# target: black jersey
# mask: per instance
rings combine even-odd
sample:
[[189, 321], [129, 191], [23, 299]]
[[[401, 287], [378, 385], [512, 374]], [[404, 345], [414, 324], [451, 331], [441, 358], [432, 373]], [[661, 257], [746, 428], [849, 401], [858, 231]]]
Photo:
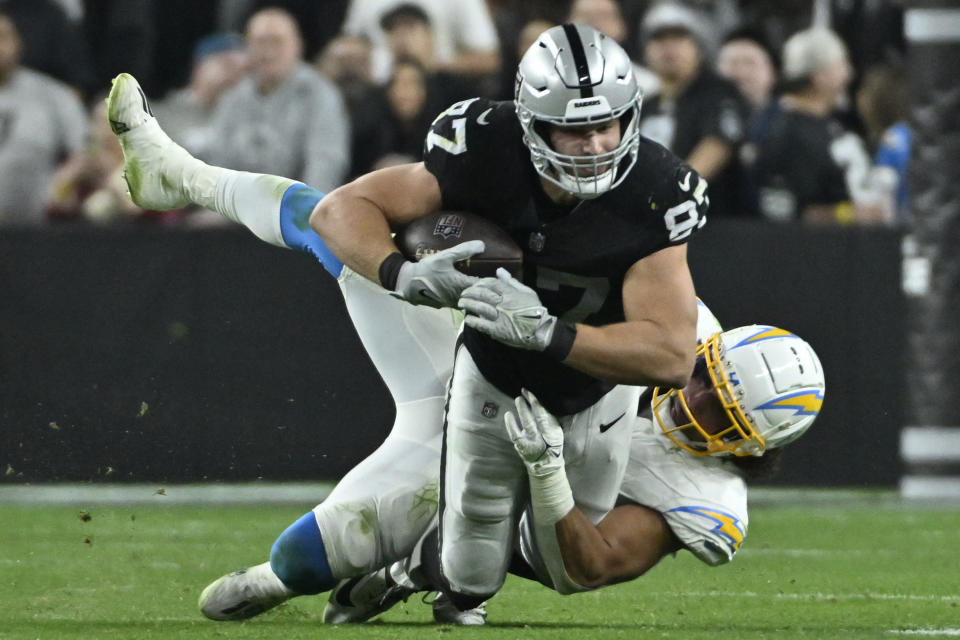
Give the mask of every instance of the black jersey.
[[698, 144], [707, 137], [715, 137], [727, 143], [734, 151], [730, 161], [718, 175], [711, 178], [711, 212], [717, 215], [740, 215], [737, 204], [740, 177], [736, 150], [743, 141], [746, 131], [747, 107], [736, 86], [704, 65], [684, 92], [672, 100], [656, 94], [645, 100], [641, 116], [640, 129], [642, 134], [664, 145], [681, 158], [687, 158]]
[[746, 107], [735, 85], [704, 67], [682, 94], [675, 99], [667, 99], [658, 93], [645, 100], [641, 117], [641, 131], [647, 136], [664, 144], [680, 157], [687, 157], [702, 139], [712, 136], [720, 139], [733, 146], [740, 144], [746, 132]]
[[[614, 190], [571, 207], [560, 207], [546, 196], [531, 161], [512, 102], [497, 102], [479, 98], [455, 104], [436, 119], [426, 140], [424, 156], [426, 167], [438, 178], [444, 209], [469, 211], [492, 220], [506, 230], [524, 251], [523, 282], [534, 289], [551, 313], [565, 320], [598, 326], [625, 320], [621, 288], [627, 270], [638, 260], [668, 246], [683, 243], [706, 222], [706, 183], [677, 157], [658, 144], [642, 138], [638, 159], [629, 176]], [[509, 395], [519, 395], [521, 387], [533, 391], [549, 410], [560, 415], [575, 414], [594, 403], [614, 386], [562, 364], [544, 354], [508, 347], [470, 328], [464, 328], [464, 341], [480, 370], [490, 382]]]
[[810, 205], [834, 205], [850, 200], [843, 166], [838, 162], [832, 149], [834, 142], [843, 132], [838, 123], [792, 109], [780, 108], [769, 123], [766, 137], [758, 144], [756, 160], [752, 168], [753, 180], [758, 192], [758, 207], [761, 214], [770, 219], [781, 221], [797, 219]]

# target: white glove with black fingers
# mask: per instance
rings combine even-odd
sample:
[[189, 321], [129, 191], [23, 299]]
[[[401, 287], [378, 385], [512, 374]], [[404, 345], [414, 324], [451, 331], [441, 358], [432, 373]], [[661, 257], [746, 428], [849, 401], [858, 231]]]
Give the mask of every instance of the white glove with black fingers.
[[504, 344], [518, 348], [537, 351], [544, 351], [561, 361], [567, 356], [575, 338], [575, 325], [558, 321], [541, 302], [536, 292], [515, 278], [505, 269], [499, 268], [496, 273], [497, 278], [485, 278], [463, 291], [458, 303], [461, 308], [466, 311], [465, 324]]
[[477, 277], [466, 275], [455, 268], [454, 264], [467, 259], [484, 251], [486, 245], [480, 240], [471, 240], [427, 256], [416, 262], [404, 261], [397, 274], [396, 286], [392, 294], [413, 304], [437, 307], [456, 307], [462, 292], [481, 279]]
[[515, 449], [526, 466], [530, 483], [531, 503], [537, 524], [552, 525], [567, 515], [574, 506], [571, 488], [566, 476], [563, 455], [564, 434], [558, 421], [539, 401], [531, 392], [524, 389], [515, 400], [518, 418], [511, 412], [505, 413], [505, 426]]

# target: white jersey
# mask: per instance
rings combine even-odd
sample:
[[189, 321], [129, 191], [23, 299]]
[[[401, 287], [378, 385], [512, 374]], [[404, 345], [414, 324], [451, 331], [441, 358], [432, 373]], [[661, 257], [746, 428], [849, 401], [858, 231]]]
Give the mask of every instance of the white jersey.
[[621, 488], [621, 495], [634, 502], [662, 513], [672, 531], [687, 548], [707, 564], [718, 565], [732, 560], [745, 538], [748, 522], [746, 485], [730, 458], [714, 456], [696, 456], [675, 446], [650, 419], [637, 417], [632, 440], [630, 458]]

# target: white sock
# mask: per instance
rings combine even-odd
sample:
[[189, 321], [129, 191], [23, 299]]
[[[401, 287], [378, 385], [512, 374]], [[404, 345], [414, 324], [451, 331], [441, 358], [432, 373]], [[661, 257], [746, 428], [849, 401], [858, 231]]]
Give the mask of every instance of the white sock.
[[186, 194], [193, 202], [217, 212], [230, 220], [244, 225], [262, 240], [276, 246], [286, 247], [282, 237], [280, 222], [280, 210], [283, 194], [297, 181], [277, 176], [237, 171], [212, 166], [203, 164], [193, 169], [190, 179], [185, 181]]

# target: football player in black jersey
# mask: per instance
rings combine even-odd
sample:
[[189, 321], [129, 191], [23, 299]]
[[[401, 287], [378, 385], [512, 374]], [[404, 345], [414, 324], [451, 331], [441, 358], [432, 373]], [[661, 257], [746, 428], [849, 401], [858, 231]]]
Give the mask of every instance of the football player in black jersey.
[[[526, 476], [504, 431], [503, 414], [523, 388], [531, 391], [559, 418], [569, 439], [567, 465], [605, 454], [612, 464], [625, 464], [630, 430], [616, 423], [618, 416], [636, 411], [636, 385], [683, 386], [694, 362], [696, 300], [686, 257], [686, 240], [704, 224], [708, 201], [705, 181], [669, 151], [639, 135], [637, 128], [641, 99], [629, 57], [615, 42], [584, 25], [563, 25], [545, 31], [524, 55], [518, 71], [515, 102], [493, 102], [478, 98], [454, 104], [436, 119], [427, 138], [424, 162], [370, 173], [322, 198], [310, 217], [311, 225], [344, 264], [412, 303], [465, 308], [467, 316], [448, 395], [441, 494], [440, 564], [447, 595], [462, 609], [471, 608], [499, 589], [505, 576]], [[416, 263], [405, 260], [391, 239], [390, 229], [439, 209], [468, 210], [491, 219], [507, 230], [525, 251], [521, 281], [504, 272], [482, 281], [454, 270], [453, 263], [483, 250], [481, 242], [466, 243]], [[574, 495], [575, 500], [589, 504], [591, 495]], [[601, 435], [596, 424], [615, 424]]]
[[[126, 179], [134, 202], [146, 209], [173, 209], [196, 203], [244, 225], [266, 242], [314, 254], [340, 283], [348, 304], [370, 297], [380, 311], [367, 317], [383, 331], [400, 331], [428, 369], [437, 368], [450, 353], [435, 354], [423, 344], [432, 340], [406, 325], [409, 308], [372, 285], [375, 281], [413, 304], [464, 307], [468, 313], [446, 404], [441, 504], [441, 563], [449, 600], [463, 610], [496, 591], [503, 582], [527, 475], [505, 433], [504, 410], [524, 388], [536, 394], [563, 425], [568, 471], [589, 478], [572, 496], [583, 513], [606, 513], [611, 493], [588, 469], [626, 467], [631, 429], [622, 417], [636, 413], [639, 385], [682, 386], [692, 369], [697, 304], [686, 259], [686, 239], [705, 222], [706, 182], [663, 147], [639, 137], [636, 126], [641, 100], [629, 59], [620, 47], [590, 27], [567, 25], [546, 31], [520, 62], [516, 104], [473, 100], [458, 103], [439, 116], [427, 138], [425, 162], [372, 173], [327, 196], [291, 179], [210, 166], [193, 157], [163, 132], [134, 77], [118, 75], [108, 99], [108, 119], [124, 150]], [[481, 281], [454, 270], [453, 263], [481, 251], [482, 242], [464, 243], [413, 264], [397, 253], [388, 229], [441, 208], [469, 209], [500, 223], [526, 250], [522, 282], [505, 273]], [[275, 543], [270, 562], [215, 582], [204, 593], [229, 582], [231, 592], [316, 593], [334, 587], [339, 573], [325, 547], [336, 542], [338, 532], [322, 531], [321, 505], [290, 526]], [[427, 389], [395, 380], [388, 385], [398, 402], [394, 433], [436, 423], [395, 395], [407, 391], [443, 413], [444, 396], [422, 398]], [[262, 601], [251, 608], [216, 612], [231, 620], [256, 614], [264, 606]], [[386, 349], [364, 341], [372, 355]], [[429, 443], [411, 442], [421, 455]]]

